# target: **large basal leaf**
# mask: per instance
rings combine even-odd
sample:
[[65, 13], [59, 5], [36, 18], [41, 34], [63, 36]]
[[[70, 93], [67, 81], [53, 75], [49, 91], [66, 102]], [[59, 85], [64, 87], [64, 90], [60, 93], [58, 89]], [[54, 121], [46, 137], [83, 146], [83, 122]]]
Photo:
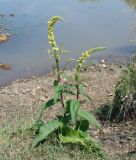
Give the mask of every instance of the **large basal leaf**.
[[38, 134], [36, 136], [32, 145], [32, 148], [36, 147], [38, 144], [44, 140], [52, 133], [62, 125], [58, 120], [51, 120], [53, 121], [48, 121], [48, 122], [43, 124], [43, 125], [40, 126]]
[[70, 108], [71, 120], [74, 125], [76, 124], [77, 118], [77, 113], [80, 107], [80, 102], [76, 100], [68, 100], [66, 103], [68, 108]]
[[84, 146], [85, 144], [84, 139], [80, 138], [81, 137], [71, 136], [64, 136], [60, 135], [60, 142], [63, 143], [70, 143], [77, 144], [78, 143]]
[[60, 86], [58, 81], [56, 80], [54, 80], [54, 85], [53, 83], [54, 89], [54, 102], [55, 104], [58, 100], [59, 99], [60, 99], [61, 90], [61, 86]]
[[101, 129], [101, 126], [100, 125], [97, 121], [94, 115], [89, 112], [85, 111], [84, 111], [80, 109], [78, 112], [78, 115], [82, 118], [89, 121], [89, 123], [100, 129]]
[[86, 133], [79, 130], [75, 130], [70, 128], [64, 128], [62, 134], [59, 135], [60, 142], [63, 143], [70, 143], [83, 145], [89, 152], [95, 155], [96, 155], [97, 159], [99, 156], [101, 160], [104, 160], [105, 159], [104, 156], [102, 149], [100, 145], [95, 139], [91, 137]]
[[62, 143], [67, 143], [80, 144], [84, 146], [86, 145], [85, 142], [86, 139], [85, 138], [81, 133], [80, 131], [68, 128], [67, 127], [65, 135], [59, 135], [60, 141]]

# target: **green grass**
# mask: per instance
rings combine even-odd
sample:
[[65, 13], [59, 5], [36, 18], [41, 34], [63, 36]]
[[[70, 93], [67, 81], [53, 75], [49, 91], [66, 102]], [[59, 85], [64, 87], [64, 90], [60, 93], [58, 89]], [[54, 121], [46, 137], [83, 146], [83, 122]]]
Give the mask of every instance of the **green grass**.
[[[33, 149], [30, 149], [32, 141], [33, 141], [33, 133], [26, 129], [31, 126], [31, 122], [21, 120], [21, 122], [15, 127], [11, 124], [7, 125], [0, 129], [0, 160], [102, 160], [96, 156], [91, 154], [86, 150], [82, 147], [77, 145], [72, 144], [68, 145], [63, 145], [59, 143], [58, 142], [56, 138], [52, 135], [48, 140], [41, 144], [36, 148], [32, 150]], [[129, 156], [115, 157], [109, 160], [135, 160], [136, 156], [136, 154], [133, 154]]]
[[22, 121], [22, 125], [15, 128], [11, 125], [7, 125], [0, 129], [0, 160], [48, 160], [84, 160], [82, 159], [89, 160], [102, 160], [96, 156], [91, 154], [86, 150], [82, 147], [77, 145], [72, 144], [67, 145], [63, 145], [59, 143], [58, 142], [53, 135], [48, 140], [41, 144], [37, 148], [33, 149], [30, 149], [32, 141], [33, 141], [33, 133], [29, 130], [26, 129], [31, 126], [31, 123], [29, 122]]
[[121, 79], [118, 83], [115, 88], [114, 95], [114, 97], [112, 103], [108, 103], [103, 105], [99, 108], [98, 114], [102, 117], [108, 119], [112, 121], [118, 121], [134, 119], [136, 118], [136, 68], [131, 64], [130, 64], [123, 73]]

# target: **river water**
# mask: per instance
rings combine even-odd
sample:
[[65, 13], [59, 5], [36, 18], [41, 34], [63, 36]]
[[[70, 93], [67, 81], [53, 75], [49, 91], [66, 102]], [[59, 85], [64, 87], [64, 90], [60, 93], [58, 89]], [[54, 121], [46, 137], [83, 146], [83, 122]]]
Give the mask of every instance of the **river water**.
[[[134, 43], [136, 39], [136, 0], [39, 0], [41, 1], [35, 0], [0, 0], [0, 13], [6, 15], [0, 18], [0, 25], [4, 26], [2, 33], [10, 33], [11, 37], [7, 43], [0, 44], [0, 63], [7, 63], [12, 65], [11, 70], [7, 71], [0, 71], [0, 84], [6, 83], [18, 78], [26, 77], [28, 76], [46, 73], [51, 70], [51, 65], [48, 59], [47, 50], [49, 48], [47, 36], [47, 22], [51, 17], [55, 15], [59, 15], [64, 18], [64, 22], [58, 22], [56, 26], [56, 30], [55, 32], [57, 39], [58, 44], [63, 43], [65, 49], [70, 51], [70, 54], [65, 55], [64, 60], [73, 57], [74, 58], [78, 57], [83, 51], [92, 47], [101, 46], [107, 47], [107, 49], [100, 53], [96, 53], [91, 59], [102, 56], [130, 56], [136, 51]], [[15, 16], [10, 16], [11, 12], [15, 14]]]

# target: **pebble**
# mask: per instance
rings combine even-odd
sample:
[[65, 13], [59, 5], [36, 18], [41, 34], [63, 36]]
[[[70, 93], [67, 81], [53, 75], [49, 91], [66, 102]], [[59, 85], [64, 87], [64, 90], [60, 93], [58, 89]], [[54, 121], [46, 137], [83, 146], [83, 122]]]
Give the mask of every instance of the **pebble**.
[[108, 66], [106, 64], [102, 64], [102, 67], [105, 68]]
[[101, 62], [102, 63], [104, 63], [106, 61], [102, 59]]

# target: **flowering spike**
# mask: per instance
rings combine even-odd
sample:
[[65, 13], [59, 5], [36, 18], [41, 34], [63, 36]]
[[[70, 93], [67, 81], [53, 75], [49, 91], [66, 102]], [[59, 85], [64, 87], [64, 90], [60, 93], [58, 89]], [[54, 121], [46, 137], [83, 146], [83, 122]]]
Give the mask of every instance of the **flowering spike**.
[[92, 48], [89, 50], [82, 53], [81, 57], [79, 57], [79, 59], [77, 61], [77, 65], [76, 70], [78, 70], [79, 71], [83, 65], [84, 62], [85, 64], [86, 59], [88, 59], [94, 52], [101, 51], [107, 48], [103, 47], [98, 47], [96, 48]]
[[58, 20], [63, 21], [63, 18], [60, 16], [55, 16], [51, 18], [48, 22], [48, 34], [49, 44], [51, 45], [53, 52], [54, 56], [58, 56], [54, 53], [57, 53], [58, 49], [59, 50], [56, 44], [56, 42], [54, 32], [54, 26], [55, 24]]

